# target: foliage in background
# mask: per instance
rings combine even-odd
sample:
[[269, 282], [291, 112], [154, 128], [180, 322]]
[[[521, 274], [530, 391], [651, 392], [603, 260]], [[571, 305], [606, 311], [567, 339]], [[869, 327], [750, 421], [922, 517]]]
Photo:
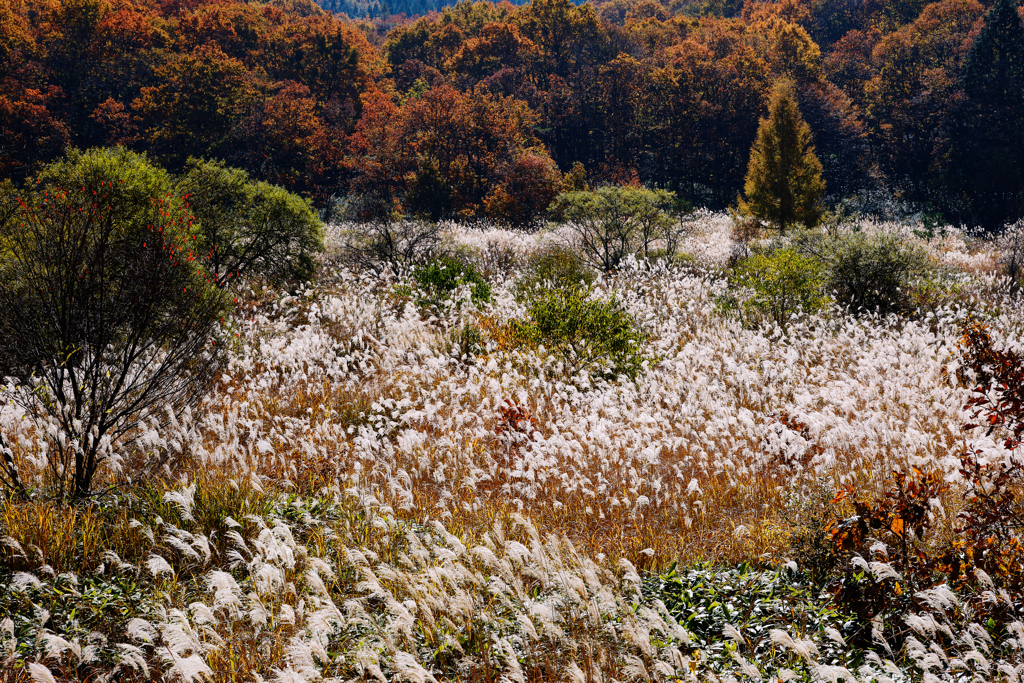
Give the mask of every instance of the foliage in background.
[[997, 0], [990, 5], [978, 34], [969, 44], [959, 79], [962, 90], [952, 102], [946, 124], [947, 136], [942, 147], [944, 179], [950, 190], [949, 203], [954, 205], [959, 215], [969, 216], [989, 230], [997, 230], [1019, 216], [1024, 207], [1024, 131], [1021, 126], [1006, 124], [1024, 118], [1024, 20], [1020, 13], [1020, 3], [1014, 0]]
[[374, 200], [367, 218], [381, 218], [399, 209], [408, 215], [434, 221], [454, 218], [469, 220], [489, 217], [518, 226], [531, 225], [544, 210], [561, 185], [561, 177], [546, 151], [539, 145], [533, 129], [536, 116], [522, 100], [481, 89], [465, 93], [446, 84], [439, 83], [408, 97], [400, 106], [383, 97], [367, 99], [366, 108], [348, 144], [353, 154], [351, 189]]
[[396, 207], [430, 216], [489, 217], [527, 226], [550, 195], [558, 174], [584, 165], [592, 183], [637, 181], [673, 191], [696, 205], [722, 210], [741, 192], [750, 151], [772, 84], [791, 78], [800, 109], [812, 130], [831, 202], [848, 199], [877, 212], [902, 204], [905, 217], [929, 203], [950, 222], [997, 229], [1022, 217], [1020, 129], [1024, 29], [1015, 0], [981, 3], [974, 0], [899, 3], [889, 0], [851, 9], [824, 2], [801, 7], [779, 0], [743, 7], [735, 0], [596, 1], [578, 6], [566, 0], [534, 0], [511, 5], [462, 3], [424, 17], [425, 0], [323, 0], [324, 12], [308, 0], [278, 0], [274, 3], [78, 0], [5, 4], [0, 23], [0, 177], [22, 181], [68, 148], [122, 144], [179, 173], [189, 157], [217, 159], [310, 200], [326, 212], [338, 197], [360, 195], [377, 218]]
[[591, 266], [606, 272], [616, 268], [626, 256], [634, 254], [647, 259], [656, 243], [675, 245], [678, 220], [669, 212], [676, 202], [673, 192], [630, 186], [605, 186], [592, 191], [571, 191], [559, 195], [550, 208], [551, 214], [556, 220], [567, 222], [577, 242], [576, 246]]
[[484, 199], [485, 215], [498, 223], [517, 228], [527, 229], [535, 227], [559, 192], [563, 182], [557, 166], [545, 151], [530, 150], [513, 158], [509, 172], [505, 174], [500, 185]]

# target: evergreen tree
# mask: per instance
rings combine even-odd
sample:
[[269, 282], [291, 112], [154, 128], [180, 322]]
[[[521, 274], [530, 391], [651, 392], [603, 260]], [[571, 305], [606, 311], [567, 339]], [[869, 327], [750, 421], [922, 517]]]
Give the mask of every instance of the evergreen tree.
[[995, 229], [1024, 215], [1024, 27], [1015, 0], [997, 0], [986, 15], [984, 26], [971, 46], [961, 74], [962, 99], [952, 111], [948, 137], [951, 152], [943, 161], [946, 189], [959, 213], [956, 220]]
[[781, 80], [776, 85], [770, 97], [768, 118], [761, 118], [756, 139], [752, 147], [745, 183], [745, 198], [741, 197], [739, 201], [741, 213], [769, 221], [783, 232], [794, 223], [802, 223], [809, 226], [817, 225], [821, 212], [819, 203], [824, 191], [821, 164], [814, 153], [809, 126], [801, 117], [797, 104], [795, 86], [791, 80]]
[[1015, 0], [997, 0], [986, 15], [984, 26], [973, 43], [965, 61], [961, 80], [969, 96], [997, 107], [1019, 107], [1024, 100], [1024, 26]]

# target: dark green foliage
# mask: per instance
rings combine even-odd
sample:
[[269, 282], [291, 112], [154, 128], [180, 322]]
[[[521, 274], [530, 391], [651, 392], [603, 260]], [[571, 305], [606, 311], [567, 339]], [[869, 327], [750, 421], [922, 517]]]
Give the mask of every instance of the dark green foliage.
[[420, 301], [421, 306], [438, 306], [448, 302], [457, 288], [469, 284], [471, 301], [478, 306], [491, 302], [491, 287], [471, 264], [467, 264], [452, 257], [442, 257], [415, 268], [413, 274], [419, 288], [423, 294]]
[[[197, 402], [214, 377], [220, 347], [211, 344], [228, 309], [227, 297], [213, 286], [196, 252], [200, 238], [182, 201], [164, 193], [168, 178], [143, 157], [120, 148], [76, 153], [44, 169], [30, 189], [0, 213], [0, 302], [0, 375], [16, 381], [9, 398], [21, 403], [43, 434], [53, 424], [49, 462], [50, 480], [58, 497], [88, 495], [94, 474], [114, 454], [113, 447], [130, 448], [140, 419], [167, 422], [167, 406], [176, 411]], [[0, 481], [15, 490], [24, 490], [12, 461], [5, 458]]]
[[[718, 660], [716, 668], [734, 664], [730, 654], [733, 650], [756, 663], [762, 671], [776, 671], [783, 666], [799, 670], [805, 666], [795, 656], [773, 640], [770, 633], [774, 629], [790, 630], [798, 623], [804, 636], [823, 634], [825, 628], [832, 627], [841, 633], [848, 632], [853, 623], [800, 575], [785, 569], [773, 571], [758, 570], [747, 564], [735, 568], [699, 567], [688, 569], [673, 568], [666, 574], [648, 579], [644, 584], [643, 595], [648, 600], [660, 599], [674, 618], [692, 634], [698, 646]], [[820, 638], [821, 661], [833, 664], [850, 665], [858, 655], [825, 638]], [[744, 638], [737, 643], [724, 631], [728, 625], [739, 629]]]
[[883, 315], [908, 311], [911, 300], [911, 285], [915, 279], [927, 274], [930, 269], [928, 257], [921, 247], [905, 242], [897, 235], [882, 233], [872, 235], [856, 232], [837, 239], [827, 249], [826, 258], [829, 268], [828, 283], [840, 304], [849, 306], [854, 314], [878, 313]]
[[274, 278], [308, 279], [314, 270], [313, 254], [323, 250], [323, 227], [309, 202], [279, 187], [251, 179], [245, 171], [226, 167], [223, 163], [190, 159], [186, 172], [176, 185], [177, 192], [189, 201], [189, 207], [197, 219], [203, 236], [207, 262], [216, 282], [223, 286], [240, 277], [256, 273], [264, 274]]
[[961, 73], [963, 99], [955, 102], [951, 113], [950, 152], [944, 167], [949, 188], [959, 219], [994, 230], [1024, 214], [1024, 125], [1020, 125], [1024, 118], [1024, 26], [1015, 0], [997, 0], [985, 16], [985, 25], [972, 43]]
[[407, 211], [413, 216], [435, 222], [450, 215], [452, 206], [452, 194], [451, 189], [434, 164], [429, 163], [417, 171], [413, 180], [409, 186], [405, 201]]
[[0, 567], [0, 612], [12, 620], [17, 658], [4, 664], [15, 669], [25, 667], [38, 645], [42, 630], [39, 623], [39, 611], [44, 610], [50, 615], [45, 628], [70, 640], [77, 638], [84, 641], [92, 634], [99, 633], [107, 636], [97, 649], [97, 661], [111, 668], [123, 656], [114, 643], [126, 641], [125, 625], [130, 618], [145, 618], [155, 610], [153, 588], [128, 574], [105, 577], [84, 576], [77, 582], [72, 574], [62, 573], [58, 576], [45, 578], [38, 584], [14, 584], [11, 573]]
[[611, 381], [623, 375], [634, 380], [641, 370], [644, 359], [643, 346], [646, 338], [630, 315], [616, 299], [604, 300], [592, 298], [591, 291], [588, 287], [576, 285], [556, 288], [539, 294], [530, 305], [528, 321], [514, 323], [516, 336], [521, 340], [536, 344], [543, 344], [547, 349], [552, 350], [566, 363], [568, 375], [572, 376], [583, 370]]

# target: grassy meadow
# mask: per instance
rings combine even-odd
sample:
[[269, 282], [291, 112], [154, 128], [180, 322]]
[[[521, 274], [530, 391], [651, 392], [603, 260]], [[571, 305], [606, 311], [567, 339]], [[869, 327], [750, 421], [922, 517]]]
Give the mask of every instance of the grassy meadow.
[[[356, 268], [349, 249], [361, 225], [330, 225], [314, 278], [296, 290], [253, 278], [238, 289], [228, 357], [215, 391], [194, 411], [174, 415], [168, 429], [142, 427], [134, 451], [122, 453], [100, 474], [96, 497], [70, 508], [45, 499], [0, 498], [0, 681], [470, 681], [482, 683], [656, 681], [1018, 681], [1024, 671], [1016, 459], [1013, 416], [967, 431], [976, 386], [1013, 396], [987, 358], [1012, 366], [1024, 335], [1024, 299], [1006, 272], [1008, 241], [976, 238], [951, 228], [933, 235], [899, 224], [832, 225], [830, 235], [777, 237], [737, 231], [730, 216], [698, 212], [686, 218], [677, 256], [626, 259], [616, 271], [598, 273], [581, 262], [573, 231], [561, 225], [531, 235], [497, 228], [443, 227], [440, 248], [449, 270]], [[804, 252], [854, 231], [867, 236], [892, 235], [918, 250], [926, 265], [890, 315], [853, 311], [827, 296], [775, 320], [776, 292], [757, 298], [766, 275], [737, 267], [738, 257], [799, 243]], [[0, 406], [0, 422], [27, 482], [44, 488], [46, 440], [14, 405]], [[156, 452], [163, 466], [143, 481], [123, 482]], [[1006, 543], [981, 547], [973, 530], [999, 528]]]

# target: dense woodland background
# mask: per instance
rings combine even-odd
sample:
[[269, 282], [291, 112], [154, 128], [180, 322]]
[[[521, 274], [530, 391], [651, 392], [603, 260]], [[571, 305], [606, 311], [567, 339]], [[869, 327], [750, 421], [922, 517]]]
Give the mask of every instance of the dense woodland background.
[[365, 217], [393, 211], [468, 219], [486, 217], [522, 224], [534, 219], [560, 190], [587, 182], [636, 182], [672, 190], [691, 204], [719, 209], [732, 204], [742, 188], [749, 153], [772, 86], [783, 76], [796, 81], [800, 110], [812, 129], [830, 203], [881, 215], [900, 205], [948, 222], [997, 228], [1024, 215], [1024, 13], [1015, 0], [866, 0], [781, 0], [777, 2], [615, 0], [577, 6], [566, 0], [538, 0], [522, 5], [464, 2], [438, 11], [432, 0], [389, 2], [278, 0], [267, 4], [220, 0], [3, 0], [0, 4], [0, 177], [19, 182], [70, 146], [125, 145], [178, 172], [190, 157], [214, 158], [307, 197], [328, 214], [343, 206]]

